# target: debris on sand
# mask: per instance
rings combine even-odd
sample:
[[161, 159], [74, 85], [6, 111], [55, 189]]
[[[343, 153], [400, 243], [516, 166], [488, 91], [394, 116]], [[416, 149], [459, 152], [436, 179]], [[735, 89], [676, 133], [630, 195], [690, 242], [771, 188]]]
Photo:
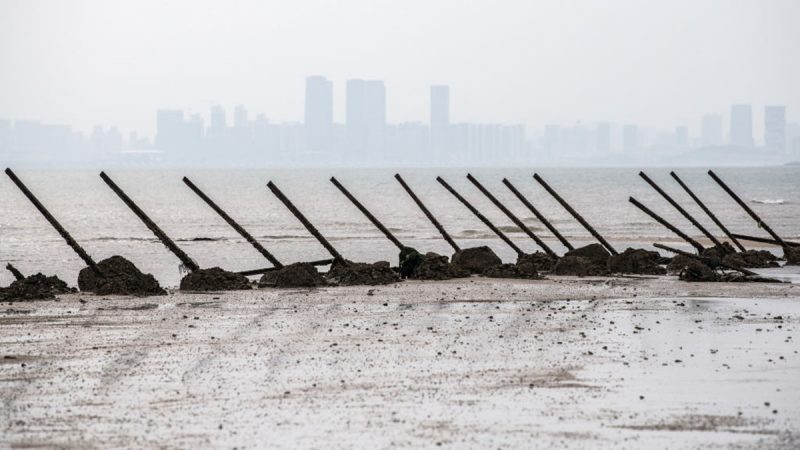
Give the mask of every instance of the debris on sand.
[[459, 270], [467, 271], [471, 274], [481, 274], [488, 268], [501, 265], [502, 261], [489, 247], [484, 246], [462, 249], [454, 254], [451, 259], [451, 263]]
[[560, 258], [553, 269], [553, 273], [557, 275], [567, 275], [586, 276], [603, 275], [608, 273], [607, 264], [610, 254], [602, 245], [595, 243], [569, 251], [561, 258]]
[[92, 292], [99, 295], [137, 295], [141, 296], [154, 295], [164, 295], [166, 294], [152, 274], [143, 274], [132, 262], [120, 256], [113, 256], [96, 263], [103, 275], [99, 275], [88, 266], [79, 271], [78, 284], [80, 291]]
[[455, 278], [469, 277], [470, 273], [462, 268], [454, 265], [449, 262], [447, 257], [433, 252], [429, 252], [422, 256], [421, 254], [421, 260], [417, 265], [409, 278], [424, 280], [445, 280]]
[[55, 276], [48, 277], [40, 273], [17, 280], [15, 280], [8, 288], [0, 288], [0, 300], [5, 301], [19, 301], [48, 299], [53, 298], [58, 294], [62, 294], [75, 292], [75, 289], [69, 288], [66, 283]]
[[661, 258], [658, 252], [641, 249], [627, 248], [624, 252], [616, 255], [611, 255], [607, 261], [607, 268], [610, 273], [638, 274], [651, 275], [661, 275], [666, 274], [666, 269], [660, 265]]
[[522, 254], [518, 256], [516, 265], [521, 267], [523, 271], [531, 271], [526, 267], [530, 265], [534, 271], [541, 272], [551, 272], [557, 262], [557, 258], [552, 257], [543, 252], [538, 251], [531, 254]]
[[301, 287], [312, 287], [323, 286], [328, 284], [326, 280], [313, 264], [300, 262], [288, 265], [276, 270], [265, 273], [259, 281], [257, 286], [264, 287], [290, 288]]
[[326, 277], [331, 284], [344, 286], [363, 285], [378, 285], [394, 283], [400, 281], [400, 277], [398, 273], [391, 269], [390, 264], [386, 261], [381, 261], [371, 264], [346, 261], [344, 263], [335, 261], [326, 275]]
[[800, 265], [800, 247], [795, 247], [786, 246], [784, 249], [784, 257], [787, 265]]
[[203, 269], [191, 272], [182, 279], [180, 285], [180, 290], [185, 291], [212, 291], [235, 290], [246, 290], [251, 289], [249, 280], [243, 275], [236, 273], [226, 271], [218, 267]]

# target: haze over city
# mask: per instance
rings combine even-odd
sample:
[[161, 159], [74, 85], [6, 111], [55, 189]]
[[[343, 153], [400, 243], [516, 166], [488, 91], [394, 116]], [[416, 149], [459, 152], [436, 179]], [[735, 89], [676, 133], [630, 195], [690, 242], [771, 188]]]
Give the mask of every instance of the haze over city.
[[[179, 163], [201, 155], [205, 163], [261, 164], [348, 163], [391, 164], [507, 164], [520, 162], [566, 164], [704, 163], [733, 148], [733, 163], [780, 163], [797, 160], [800, 153], [800, 61], [795, 57], [800, 36], [800, 4], [792, 1], [689, 1], [645, 2], [620, 0], [603, 2], [474, 2], [456, 7], [445, 1], [253, 2], [207, 2], [0, 1], [0, 58], [10, 70], [0, 71], [0, 155], [14, 162], [40, 164], [61, 157], [67, 163], [103, 162], [141, 164]], [[351, 80], [371, 80], [361, 96]], [[436, 125], [436, 88], [440, 85], [440, 124]]]

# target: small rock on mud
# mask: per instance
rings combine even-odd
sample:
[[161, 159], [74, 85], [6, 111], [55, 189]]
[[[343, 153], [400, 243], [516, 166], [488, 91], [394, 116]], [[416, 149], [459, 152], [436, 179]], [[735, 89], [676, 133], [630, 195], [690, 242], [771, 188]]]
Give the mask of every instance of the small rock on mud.
[[103, 275], [99, 275], [89, 267], [86, 267], [79, 272], [78, 283], [80, 291], [92, 292], [99, 295], [138, 295], [142, 296], [153, 295], [165, 295], [166, 293], [160, 286], [156, 279], [150, 274], [144, 274], [131, 262], [120, 256], [113, 256], [96, 263]]
[[38, 272], [37, 274], [26, 277], [20, 280], [15, 280], [8, 288], [0, 288], [0, 300], [7, 301], [16, 301], [37, 300], [54, 298], [58, 294], [62, 294], [75, 292], [75, 289], [69, 288], [67, 284], [55, 276], [48, 277]]
[[343, 263], [339, 262], [334, 262], [326, 276], [329, 282], [336, 285], [348, 286], [357, 285], [377, 285], [388, 284], [400, 281], [400, 275], [391, 268], [388, 262], [384, 261], [380, 261], [375, 263], [359, 263], [347, 261]]
[[326, 280], [312, 264], [300, 262], [288, 265], [276, 270], [265, 273], [259, 281], [258, 286], [263, 287], [293, 288], [296, 287], [312, 287], [323, 286], [328, 284]]
[[181, 281], [180, 286], [180, 290], [185, 291], [206, 291], [239, 290], [246, 290], [251, 289], [249, 280], [244, 275], [226, 271], [218, 267], [207, 269], [203, 269], [189, 273]]
[[488, 268], [501, 265], [502, 261], [489, 247], [484, 246], [462, 249], [456, 252], [451, 258], [451, 262], [457, 269], [469, 272], [471, 274], [481, 274]]

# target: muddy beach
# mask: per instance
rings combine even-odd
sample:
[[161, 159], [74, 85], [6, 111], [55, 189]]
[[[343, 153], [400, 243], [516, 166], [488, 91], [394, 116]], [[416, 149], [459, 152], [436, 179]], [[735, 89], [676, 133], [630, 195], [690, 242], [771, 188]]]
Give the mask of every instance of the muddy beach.
[[309, 447], [368, 448], [384, 447], [595, 448], [797, 448], [800, 441], [800, 361], [796, 341], [800, 310], [800, 293], [796, 284], [730, 283], [683, 283], [661, 276], [603, 278], [555, 277], [543, 280], [499, 280], [480, 277], [445, 281], [415, 281], [377, 286], [187, 293], [172, 290], [166, 296], [132, 297], [67, 294], [52, 300], [5, 304], [0, 309], [0, 447], [161, 447], [167, 442], [176, 447]]

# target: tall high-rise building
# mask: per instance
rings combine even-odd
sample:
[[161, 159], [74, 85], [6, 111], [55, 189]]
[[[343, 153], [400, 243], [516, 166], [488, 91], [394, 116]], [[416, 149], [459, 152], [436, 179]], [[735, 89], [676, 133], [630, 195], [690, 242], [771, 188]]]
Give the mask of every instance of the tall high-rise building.
[[596, 136], [596, 148], [597, 152], [602, 154], [610, 152], [611, 146], [611, 129], [610, 124], [606, 123], [601, 123], [597, 125]]
[[703, 147], [713, 147], [722, 145], [723, 141], [723, 119], [721, 115], [717, 114], [710, 114], [702, 116], [701, 131], [701, 143]]
[[437, 154], [435, 159], [442, 160], [441, 155], [449, 150], [450, 136], [449, 97], [449, 87], [445, 85], [435, 85], [430, 87], [430, 133], [431, 147]]
[[782, 152], [786, 150], [786, 125], [785, 106], [780, 105], [778, 106], [765, 106], [765, 147], [768, 149]]
[[624, 152], [628, 154], [632, 154], [636, 153], [639, 149], [639, 135], [638, 127], [633, 124], [628, 124], [623, 127], [623, 148]]
[[384, 140], [386, 128], [386, 93], [383, 81], [375, 80], [363, 80], [355, 79], [347, 81], [346, 89], [347, 93], [346, 116], [347, 138], [349, 148], [355, 152], [352, 156], [357, 158], [376, 159], [384, 148]]
[[684, 126], [677, 126], [675, 132], [675, 144], [676, 148], [680, 149], [684, 149], [688, 147], [689, 143], [689, 138], [688, 127]]
[[730, 128], [730, 144], [739, 147], [750, 147], [754, 146], [752, 120], [752, 110], [751, 105], [743, 104], [731, 105]]
[[306, 144], [309, 150], [316, 152], [326, 149], [330, 150], [332, 146], [333, 134], [333, 85], [331, 81], [322, 76], [311, 76], [306, 78], [305, 97], [305, 109], [304, 122], [306, 137]]
[[[248, 113], [246, 109], [243, 105], [237, 105], [234, 110], [234, 126], [238, 128], [244, 127], [247, 125], [248, 117]], [[223, 116], [223, 122], [224, 120], [224, 114]]]

